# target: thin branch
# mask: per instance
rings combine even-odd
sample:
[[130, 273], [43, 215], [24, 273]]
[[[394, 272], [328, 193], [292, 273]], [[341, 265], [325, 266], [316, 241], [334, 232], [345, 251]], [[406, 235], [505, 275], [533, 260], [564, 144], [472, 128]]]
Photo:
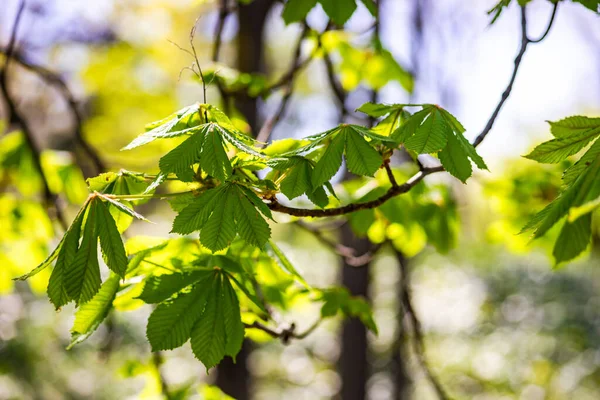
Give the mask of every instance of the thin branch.
[[539, 43], [546, 37], [549, 32], [555, 18], [558, 4], [557, 2], [553, 11], [546, 33], [538, 39], [534, 40], [529, 40], [527, 33], [527, 25], [526, 6], [521, 6], [521, 43], [519, 51], [514, 61], [514, 68], [509, 82], [501, 97], [501, 99], [491, 116], [482, 132], [477, 136], [473, 143], [473, 146], [477, 147], [485, 138], [492, 128], [504, 104], [511, 94], [523, 57], [530, 43]]
[[[20, 54], [13, 51], [11, 54], [12, 60], [25, 69], [35, 74], [48, 85], [56, 88], [61, 94], [67, 103], [74, 120], [74, 134], [76, 143], [88, 156], [94, 165], [97, 174], [107, 170], [106, 166], [96, 150], [85, 140], [82, 127], [84, 118], [79, 109], [78, 102], [65, 81], [56, 73], [43, 66], [34, 64], [28, 61]], [[8, 57], [8, 49], [0, 49], [1, 53]]]
[[[230, 12], [229, 8], [227, 6], [227, 0], [220, 0], [219, 15], [217, 24], [215, 30], [215, 36], [213, 44], [212, 56], [212, 60], [215, 64], [219, 61], [222, 44], [222, 35], [226, 20]], [[229, 110], [229, 102], [230, 94], [225, 89], [222, 82], [218, 79], [214, 78], [214, 82], [215, 82], [224, 106], [224, 110], [227, 114]], [[216, 77], [217, 72], [215, 72], [215, 77]]]
[[556, 1], [553, 7], [552, 13], [549, 22], [545, 31], [542, 36], [541, 36], [537, 39], [532, 39], [528, 38], [529, 43], [538, 43], [544, 40], [549, 33], [553, 25], [557, 12], [558, 7], [559, 5], [559, 1]]
[[[302, 63], [299, 62], [301, 54], [302, 44], [309, 31], [308, 23], [304, 22], [302, 31], [297, 42], [289, 71], [284, 76], [286, 79], [284, 94], [277, 110], [273, 116], [263, 124], [263, 125], [257, 136], [257, 141], [260, 143], [267, 143], [274, 127], [280, 120], [282, 118], [293, 91], [294, 78], [297, 74], [297, 70]], [[310, 61], [313, 57], [308, 57], [307, 60]]]
[[296, 327], [295, 322], [287, 326], [273, 328], [269, 327], [257, 321], [256, 321], [251, 324], [244, 324], [245, 328], [250, 329], [258, 329], [263, 331], [272, 337], [281, 339], [282, 343], [287, 344], [289, 343], [291, 339], [303, 339], [315, 331], [322, 321], [320, 317], [305, 331], [300, 333], [296, 333]]
[[[389, 180], [392, 186], [392, 188], [397, 187], [398, 187], [398, 184], [391, 168], [390, 163], [390, 159], [386, 159], [384, 162], [384, 167], [386, 171]], [[424, 166], [420, 165], [419, 166], [422, 171], [423, 167]]]
[[425, 353], [425, 348], [424, 337], [421, 324], [412, 304], [412, 300], [410, 292], [410, 273], [408, 270], [406, 257], [400, 251], [396, 251], [396, 255], [401, 272], [401, 293], [402, 305], [412, 327], [414, 339], [413, 341], [414, 349], [418, 361], [435, 391], [439, 399], [447, 400], [451, 398], [445, 391], [443, 387], [437, 378], [432, 372], [427, 360]]
[[[442, 166], [432, 168], [424, 167], [418, 172], [401, 185], [393, 186], [384, 194], [380, 197], [371, 201], [360, 203], [354, 203], [339, 207], [324, 209], [301, 209], [283, 205], [273, 198], [268, 205], [271, 210], [280, 212], [299, 217], [325, 217], [338, 216], [365, 209], [375, 208], [381, 205], [391, 198], [409, 191], [426, 176], [438, 172], [445, 171]], [[483, 130], [472, 143], [474, 147], [479, 146], [493, 127], [502, 107], [511, 94], [521, 62], [530, 41], [527, 36], [527, 20], [525, 7], [521, 7], [521, 44], [520, 49], [514, 62], [514, 68], [509, 83], [496, 107]]]
[[206, 105], [207, 101], [206, 88], [206, 84], [201, 66], [198, 57], [194, 42], [195, 33], [197, 28], [198, 21], [200, 17], [198, 17], [195, 21], [193, 26], [190, 31], [189, 40], [190, 46], [192, 50], [193, 57], [195, 61], [195, 65], [198, 69], [199, 74], [202, 82], [203, 92], [203, 101]]
[[14, 123], [20, 126], [23, 136], [32, 154], [34, 166], [38, 172], [42, 182], [45, 202], [47, 207], [52, 207], [55, 211], [56, 217], [63, 229], [67, 229], [68, 225], [58, 204], [57, 196], [51, 192], [47, 178], [45, 177], [41, 163], [41, 151], [37, 146], [35, 142], [33, 133], [25, 118], [21, 115], [14, 100], [11, 96], [9, 89], [8, 78], [8, 68], [14, 53], [18, 29], [25, 6], [25, 1], [21, 1], [15, 19], [10, 38], [9, 43], [6, 49], [4, 65], [0, 73], [0, 90], [5, 99], [7, 105], [8, 125]]

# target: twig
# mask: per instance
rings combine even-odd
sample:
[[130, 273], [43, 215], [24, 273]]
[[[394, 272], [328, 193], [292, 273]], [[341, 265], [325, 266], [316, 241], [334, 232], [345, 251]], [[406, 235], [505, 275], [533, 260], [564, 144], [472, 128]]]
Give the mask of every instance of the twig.
[[492, 128], [504, 104], [511, 94], [523, 57], [530, 43], [538, 43], [545, 39], [555, 19], [558, 2], [556, 4], [546, 31], [543, 36], [535, 40], [529, 40], [527, 33], [527, 25], [526, 6], [521, 6], [521, 43], [519, 51], [514, 61], [514, 66], [511, 78], [506, 88], [501, 97], [501, 99], [491, 116], [482, 132], [477, 136], [473, 143], [473, 146], [477, 147], [485, 138]]
[[[444, 171], [442, 166], [436, 167], [424, 167], [401, 185], [393, 186], [384, 194], [380, 197], [371, 201], [362, 203], [354, 203], [339, 207], [326, 209], [302, 209], [286, 206], [278, 203], [276, 199], [272, 199], [268, 205], [270, 209], [291, 215], [301, 217], [327, 217], [343, 215], [360, 210], [365, 209], [375, 208], [381, 205], [391, 198], [409, 191], [415, 186], [425, 177], [434, 173]], [[527, 36], [527, 20], [525, 7], [521, 7], [521, 46], [518, 54], [514, 62], [514, 67], [512, 75], [508, 85], [503, 93], [500, 101], [488, 121], [484, 129], [473, 142], [474, 147], [478, 147], [491, 130], [496, 120], [503, 105], [510, 95], [523, 57], [530, 41]]]
[[[220, 0], [219, 17], [215, 30], [215, 36], [213, 44], [212, 56], [212, 60], [215, 64], [219, 61], [222, 44], [222, 35], [226, 20], [230, 12], [227, 6], [227, 0]], [[229, 114], [229, 102], [230, 94], [225, 89], [222, 83], [219, 79], [214, 79], [218, 90], [221, 97], [225, 112]]]
[[[195, 65], [198, 71], [199, 76], [202, 82], [203, 92], [203, 101], [206, 105], [207, 101], [206, 88], [206, 84], [204, 76], [198, 57], [194, 42], [195, 33], [197, 28], [198, 21], [200, 17], [198, 17], [195, 21], [193, 26], [190, 31], [189, 40], [190, 46], [192, 50], [193, 57], [195, 61]], [[205, 113], [205, 118], [207, 121], [206, 111]]]
[[152, 353], [152, 362], [156, 370], [157, 375], [159, 379], [161, 387], [161, 392], [165, 399], [170, 400], [174, 399], [170, 392], [168, 385], [161, 371], [161, 367], [163, 360], [162, 353], [159, 351]]
[[[391, 168], [390, 163], [390, 159], [386, 159], [384, 162], [384, 167], [388, 176], [388, 178], [392, 186], [392, 188], [397, 187], [398, 187], [398, 184]], [[420, 169], [424, 168], [422, 167], [424, 166], [420, 165]]]
[[25, 2], [21, 0], [15, 19], [10, 38], [9, 43], [6, 49], [4, 65], [0, 73], [0, 89], [5, 99], [7, 106], [8, 123], [16, 123], [21, 129], [24, 138], [31, 151], [34, 165], [38, 172], [42, 182], [45, 202], [47, 207], [52, 206], [55, 211], [56, 217], [64, 230], [67, 230], [68, 225], [57, 202], [57, 196], [51, 192], [48, 182], [44, 174], [41, 162], [41, 152], [35, 142], [33, 133], [25, 118], [21, 115], [14, 100], [11, 96], [8, 86], [8, 67], [13, 57], [18, 29], [25, 6]]
[[[65, 81], [56, 73], [43, 66], [34, 64], [28, 61], [21, 55], [13, 51], [11, 55], [13, 61], [17, 63], [25, 69], [35, 74], [47, 84], [56, 88], [63, 96], [73, 116], [74, 122], [74, 132], [76, 143], [80, 146], [90, 159], [94, 165], [96, 174], [100, 173], [106, 170], [106, 166], [96, 150], [84, 139], [82, 126], [83, 124], [83, 116], [80, 111], [78, 106], [78, 102]], [[9, 49], [2, 49], [0, 52], [7, 56]]]
[[256, 321], [251, 324], [244, 324], [246, 329], [258, 329], [263, 331], [268, 334], [272, 337], [281, 339], [282, 343], [287, 344], [289, 343], [291, 339], [304, 339], [313, 332], [319, 326], [323, 319], [319, 318], [305, 331], [301, 333], [296, 333], [295, 331], [296, 327], [295, 323], [292, 323], [288, 326], [273, 328], [271, 328], [257, 321]]
[[421, 324], [415, 312], [412, 302], [410, 291], [410, 273], [407, 266], [407, 261], [405, 257], [400, 251], [396, 251], [396, 255], [401, 272], [401, 297], [406, 316], [409, 318], [412, 328], [414, 336], [413, 344], [415, 353], [419, 363], [433, 387], [439, 399], [446, 400], [450, 398], [437, 378], [432, 372], [425, 355], [425, 348], [424, 337]]
[[[309, 31], [308, 23], [307, 25], [306, 21], [303, 25], [303, 29], [297, 42], [289, 71], [284, 76], [286, 82], [283, 96], [278, 108], [272, 117], [264, 123], [257, 136], [257, 141], [260, 143], [267, 143], [275, 125], [279, 122], [283, 115], [293, 91], [294, 78], [300, 65], [303, 65], [299, 61], [301, 54], [302, 44]], [[309, 61], [313, 58], [308, 56], [307, 60]]]
[[558, 7], [559, 5], [559, 1], [556, 1], [554, 4], [552, 13], [549, 22], [545, 31], [542, 36], [541, 36], [537, 39], [532, 39], [528, 38], [529, 43], [538, 43], [544, 40], [549, 33], [553, 25], [557, 12]]

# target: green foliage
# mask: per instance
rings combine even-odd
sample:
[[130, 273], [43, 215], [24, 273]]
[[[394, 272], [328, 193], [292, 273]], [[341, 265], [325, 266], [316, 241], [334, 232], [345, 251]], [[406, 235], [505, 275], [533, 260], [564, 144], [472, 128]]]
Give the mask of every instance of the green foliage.
[[239, 302], [226, 274], [219, 268], [196, 271], [185, 276], [175, 275], [165, 279], [151, 281], [151, 287], [144, 297], [156, 300], [158, 292], [160, 298], [168, 296], [168, 292], [177, 292], [171, 298], [160, 303], [150, 316], [147, 329], [147, 336], [153, 351], [173, 349], [182, 345], [191, 338], [192, 350], [197, 358], [209, 369], [218, 364], [226, 355], [234, 357], [240, 350], [244, 335], [244, 327], [241, 321]]
[[321, 291], [319, 299], [324, 303], [321, 309], [321, 316], [324, 318], [336, 316], [340, 312], [347, 317], [360, 319], [365, 326], [374, 333], [377, 334], [378, 330], [373, 318], [371, 307], [363, 298], [351, 296], [349, 292], [346, 288], [333, 288]]
[[[366, 103], [357, 110], [373, 117], [385, 117], [382, 122], [389, 126], [389, 135], [410, 152], [417, 154], [430, 154], [437, 153], [444, 169], [464, 183], [472, 174], [472, 161], [479, 169], [487, 169], [486, 165], [473, 146], [464, 136], [465, 129], [453, 115], [438, 106], [429, 104], [421, 105], [422, 109], [412, 115], [403, 116], [404, 108], [415, 105], [397, 104], [390, 105]], [[387, 119], [390, 117], [394, 118], [391, 122]]]
[[532, 218], [521, 231], [534, 230], [534, 238], [541, 237], [563, 218], [569, 216], [568, 221], [564, 224], [555, 244], [553, 254], [557, 263], [571, 260], [583, 252], [587, 247], [591, 237], [591, 227], [592, 221], [591, 214], [596, 208], [600, 194], [600, 187], [598, 183], [600, 174], [600, 143], [597, 139], [600, 135], [600, 119], [580, 116], [574, 116], [555, 122], [550, 123], [552, 134], [557, 138], [541, 144], [525, 157], [541, 162], [555, 163], [567, 160], [569, 156], [576, 154], [591, 142], [596, 141], [581, 158], [578, 162], [566, 170], [563, 176], [564, 188], [558, 197]]

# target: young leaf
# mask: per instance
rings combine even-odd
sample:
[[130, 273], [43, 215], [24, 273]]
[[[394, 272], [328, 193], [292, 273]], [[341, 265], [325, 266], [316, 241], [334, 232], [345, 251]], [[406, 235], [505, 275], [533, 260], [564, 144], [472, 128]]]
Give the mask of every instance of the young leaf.
[[321, 186], [332, 178], [339, 169], [342, 163], [342, 155], [344, 150], [345, 136], [344, 132], [340, 131], [332, 140], [319, 160], [314, 168], [311, 182], [313, 187], [317, 187]]
[[447, 144], [444, 148], [438, 155], [444, 169], [464, 183], [472, 175], [472, 166], [459, 141], [454, 133], [448, 134], [448, 140]]
[[216, 188], [208, 190], [199, 196], [178, 214], [173, 223], [172, 233], [178, 233], [183, 235], [191, 233], [195, 231], [201, 230], [210, 216], [213, 210], [222, 199], [224, 194], [227, 190], [228, 185], [222, 185]]
[[96, 220], [101, 249], [106, 263], [109, 268], [118, 275], [123, 278], [127, 269], [128, 260], [125, 251], [122, 240], [116, 225], [109, 211], [102, 201], [98, 199], [93, 202], [97, 204], [97, 213]]
[[37, 274], [52, 264], [52, 263], [58, 256], [62, 248], [66, 236], [65, 234], [57, 246], [49, 256], [41, 263], [31, 271], [19, 277], [13, 278], [13, 280], [18, 280], [23, 281]]
[[224, 149], [224, 145], [221, 137], [215, 126], [212, 126], [206, 131], [206, 135], [203, 144], [200, 158], [202, 170], [203, 170], [209, 175], [213, 176], [222, 181], [225, 181], [232, 173], [232, 167], [228, 157]]
[[564, 161], [570, 156], [576, 154], [592, 141], [600, 135], [600, 127], [576, 133], [569, 136], [560, 137], [546, 142], [538, 146], [529, 154], [524, 157], [543, 163], [556, 163]]
[[232, 200], [236, 202], [233, 209], [235, 214], [236, 226], [239, 236], [248, 243], [258, 247], [262, 248], [268, 240], [271, 232], [269, 226], [258, 211], [241, 191], [237, 190], [237, 193], [231, 194]]
[[404, 143], [408, 140], [414, 135], [421, 125], [423, 121], [431, 112], [431, 107], [424, 107], [423, 109], [417, 112], [411, 116], [397, 129], [390, 136], [399, 143]]
[[222, 289], [222, 277], [219, 273], [210, 281], [210, 287], [206, 288], [207, 298], [206, 305], [202, 317], [193, 327], [191, 334], [191, 346], [194, 354], [205, 366], [208, 370], [218, 364], [223, 358], [226, 351], [227, 334], [224, 317], [226, 305], [223, 300]]
[[66, 304], [73, 298], [67, 293], [65, 278], [68, 269], [75, 259], [78, 250], [81, 233], [81, 228], [85, 213], [90, 203], [86, 203], [75, 219], [70, 227], [65, 234], [62, 246], [58, 254], [57, 261], [50, 277], [47, 292], [50, 300], [57, 309]]
[[283, 11], [282, 16], [286, 24], [290, 24], [296, 22], [302, 21], [306, 16], [311, 9], [317, 4], [317, 0], [290, 0], [286, 2]]
[[591, 118], [583, 116], [571, 116], [555, 122], [547, 121], [550, 125], [552, 135], [557, 138], [561, 138], [571, 136], [571, 135], [584, 132], [588, 130], [600, 127], [600, 118]]
[[195, 133], [178, 146], [162, 157], [159, 161], [159, 165], [160, 169], [163, 174], [175, 173], [180, 180], [189, 182], [193, 180], [194, 174], [191, 166], [199, 161], [202, 147], [207, 131], [207, 127], [205, 124], [199, 131]]
[[269, 240], [266, 246], [266, 251], [277, 263], [285, 272], [292, 275], [301, 283], [308, 288], [309, 286], [307, 282], [293, 265], [280, 248], [276, 244], [273, 240]]
[[184, 108], [166, 118], [148, 125], [151, 130], [140, 135], [124, 148], [121, 150], [129, 150], [149, 143], [159, 138], [166, 138], [179, 136], [196, 129], [196, 127], [189, 127], [186, 122], [185, 127], [180, 127], [180, 122], [188, 119], [195, 114], [197, 114], [200, 106], [196, 104]]
[[224, 278], [223, 281], [223, 295], [222, 299], [223, 303], [223, 315], [226, 335], [225, 354], [233, 358], [234, 362], [237, 355], [241, 349], [245, 333], [245, 329], [241, 319], [240, 308], [238, 298], [230, 282]]
[[553, 251], [553, 255], [557, 264], [574, 258], [585, 250], [589, 243], [591, 235], [591, 214], [587, 214], [572, 222], [567, 221], [564, 225], [556, 241]]
[[229, 186], [220, 194], [218, 205], [212, 211], [212, 213], [204, 225], [200, 235], [200, 242], [209, 249], [213, 251], [217, 251], [226, 248], [235, 237], [236, 231], [234, 216], [235, 208], [234, 200], [235, 192], [233, 187]]
[[448, 140], [447, 135], [449, 128], [440, 112], [437, 108], [433, 107], [427, 119], [416, 129], [416, 133], [408, 139], [405, 143], [406, 148], [420, 154], [434, 153], [444, 148]]
[[190, 292], [182, 293], [171, 299], [158, 305], [149, 317], [146, 332], [147, 337], [152, 347], [152, 351], [167, 350], [173, 349], [184, 344], [189, 338], [195, 323], [203, 314], [205, 307], [207, 298], [210, 294], [206, 287], [212, 279], [212, 276], [204, 280], [200, 281], [195, 284]]
[[154, 275], [146, 279], [142, 293], [137, 297], [148, 304], [164, 302], [176, 293], [196, 282], [203, 279], [205, 279], [214, 272], [210, 270], [201, 270], [197, 271], [158, 275]]
[[402, 104], [380, 104], [368, 102], [360, 106], [356, 111], [358, 111], [375, 118], [381, 117], [401, 109], [406, 105]]
[[101, 286], [100, 270], [97, 251], [98, 245], [98, 233], [97, 220], [99, 199], [95, 198], [94, 200], [90, 201], [84, 226], [81, 245], [77, 251], [73, 261], [64, 269], [64, 286], [69, 297], [75, 301], [77, 305], [82, 304], [90, 300], [97, 292]]
[[376, 171], [381, 167], [383, 160], [381, 155], [372, 147], [366, 141], [361, 135], [350, 131], [345, 134], [346, 139], [345, 148], [347, 166], [350, 172], [359, 175], [373, 176]]
[[71, 332], [72, 339], [67, 349], [71, 348], [76, 344], [80, 343], [87, 339], [98, 327], [108, 314], [112, 307], [112, 303], [120, 287], [118, 275], [112, 274], [102, 285], [97, 294], [88, 302], [82, 305], [75, 314], [75, 320]]
[[564, 186], [570, 186], [579, 176], [583, 174], [586, 170], [600, 154], [600, 140], [596, 140], [584, 155], [574, 164], [565, 171], [562, 178]]
[[291, 168], [287, 175], [280, 184], [280, 188], [282, 193], [291, 200], [303, 194], [312, 188], [311, 183], [311, 173], [309, 163], [307, 160], [302, 159], [302, 161]]

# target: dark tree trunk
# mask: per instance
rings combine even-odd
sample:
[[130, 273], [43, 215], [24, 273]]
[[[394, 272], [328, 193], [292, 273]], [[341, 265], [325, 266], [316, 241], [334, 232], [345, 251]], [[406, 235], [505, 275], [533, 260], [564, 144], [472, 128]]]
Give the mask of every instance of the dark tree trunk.
[[[351, 319], [344, 322], [342, 334], [342, 345], [338, 368], [342, 381], [341, 396], [342, 400], [362, 400], [366, 398], [366, 387], [369, 374], [367, 331], [359, 319]], [[349, 289], [352, 295], [368, 297], [369, 279], [369, 264], [358, 267], [348, 265], [344, 260], [342, 272], [342, 284]], [[363, 254], [370, 249], [370, 240], [357, 238], [352, 231], [348, 223], [341, 228], [342, 244], [355, 249], [355, 254]]]
[[412, 383], [406, 367], [406, 347], [405, 342], [407, 337], [404, 325], [405, 312], [403, 307], [406, 287], [408, 268], [407, 262], [409, 261], [402, 253], [396, 252], [398, 263], [398, 267], [400, 270], [400, 280], [398, 281], [397, 294], [398, 313], [397, 315], [398, 333], [393, 345], [393, 353], [390, 365], [390, 373], [393, 384], [393, 399], [398, 400], [406, 400], [410, 398], [409, 391]]
[[[254, 73], [263, 71], [264, 62], [263, 58], [264, 48], [263, 36], [266, 17], [274, 0], [256, 0], [246, 5], [239, 3], [238, 10], [239, 29], [237, 47], [237, 67], [241, 72]], [[247, 400], [251, 398], [250, 391], [250, 380], [247, 362], [251, 347], [250, 341], [245, 340], [242, 349], [236, 358], [236, 364], [231, 358], [227, 357], [218, 365], [216, 384], [222, 391], [238, 400]], [[235, 105], [245, 117], [255, 136], [258, 130], [259, 116], [257, 99], [244, 96], [235, 99]]]

